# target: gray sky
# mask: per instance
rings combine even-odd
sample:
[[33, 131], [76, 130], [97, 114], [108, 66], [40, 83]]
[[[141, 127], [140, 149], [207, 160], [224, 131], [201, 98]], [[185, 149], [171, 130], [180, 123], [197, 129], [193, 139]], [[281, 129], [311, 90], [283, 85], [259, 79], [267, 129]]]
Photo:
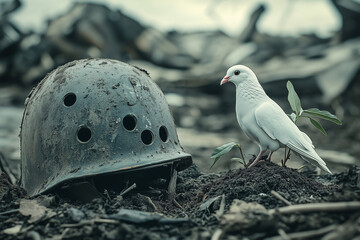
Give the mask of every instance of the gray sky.
[[[231, 35], [236, 35], [240, 33], [247, 23], [249, 15], [258, 4], [264, 2], [267, 4], [268, 10], [260, 21], [259, 26], [259, 31], [280, 35], [295, 35], [301, 33], [306, 33], [315, 32], [321, 36], [329, 36], [341, 26], [341, 20], [339, 15], [336, 10], [328, 0], [270, 0], [266, 1], [254, 0], [199, 0], [195, 1], [191, 0], [178, 0], [174, 1], [162, 0], [135, 0], [131, 1], [125, 0], [90, 1], [92, 2], [102, 2], [110, 7], [120, 9], [125, 13], [137, 19], [144, 24], [165, 31], [174, 29], [183, 31], [206, 30], [220, 29]], [[75, 1], [71, 0], [63, 0], [59, 1], [51, 0], [23, 0], [23, 7], [12, 17], [16, 22], [20, 23], [23, 28], [40, 31], [46, 26], [44, 21], [67, 11]]]

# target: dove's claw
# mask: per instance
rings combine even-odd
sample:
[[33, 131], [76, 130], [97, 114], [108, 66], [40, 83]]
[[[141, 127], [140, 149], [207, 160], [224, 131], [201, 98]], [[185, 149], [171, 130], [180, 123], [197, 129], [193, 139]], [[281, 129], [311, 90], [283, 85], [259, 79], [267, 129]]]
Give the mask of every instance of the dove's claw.
[[271, 160], [271, 156], [272, 158], [273, 151], [270, 151], [270, 152], [266, 160], [270, 162]]
[[250, 168], [256, 165], [260, 160], [262, 156], [265, 152], [265, 150], [264, 150], [260, 151], [260, 152], [254, 161], [250, 164], [249, 168]]

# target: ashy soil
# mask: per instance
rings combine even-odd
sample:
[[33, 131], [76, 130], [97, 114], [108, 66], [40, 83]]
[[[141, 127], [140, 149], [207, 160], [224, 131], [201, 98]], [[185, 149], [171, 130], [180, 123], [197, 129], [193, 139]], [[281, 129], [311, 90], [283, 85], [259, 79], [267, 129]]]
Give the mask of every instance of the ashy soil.
[[[343, 209], [321, 210], [321, 207], [311, 211], [302, 210], [287, 213], [281, 212], [287, 201], [292, 205], [337, 202], [351, 202], [360, 200], [360, 168], [354, 167], [340, 174], [318, 176], [310, 172], [301, 173], [295, 170], [268, 162], [263, 162], [250, 169], [237, 169], [219, 173], [203, 174], [193, 165], [178, 174], [175, 198], [170, 197], [167, 191], [168, 180], [158, 178], [147, 184], [141, 184], [124, 194], [122, 191], [106, 190], [101, 197], [87, 202], [61, 197], [55, 193], [31, 199], [27, 197], [24, 190], [11, 184], [4, 173], [1, 175], [0, 184], [0, 239], [144, 239], [262, 239], [266, 238], [281, 239], [309, 238], [314, 239], [352, 239], [360, 235], [360, 209], [350, 211]], [[278, 195], [282, 196], [285, 200], [279, 200]]]

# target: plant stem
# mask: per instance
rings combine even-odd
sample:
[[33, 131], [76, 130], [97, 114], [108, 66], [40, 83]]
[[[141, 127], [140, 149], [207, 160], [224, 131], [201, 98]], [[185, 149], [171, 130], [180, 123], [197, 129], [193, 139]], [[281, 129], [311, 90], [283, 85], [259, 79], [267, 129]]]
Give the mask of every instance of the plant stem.
[[284, 155], [284, 159], [282, 160], [281, 161], [283, 167], [285, 167], [285, 162], [286, 156], [287, 146], [285, 146]]
[[288, 151], [287, 160], [290, 158], [291, 150], [290, 148]]
[[238, 148], [241, 154], [242, 160], [243, 160], [243, 164], [246, 169], [248, 168], [248, 165], [246, 163], [245, 158], [242, 151], [241, 146], [238, 144], [235, 145], [238, 147]]
[[296, 115], [294, 120], [294, 124], [296, 124], [297, 120], [301, 117], [301, 114], [297, 112], [296, 111]]
[[290, 158], [291, 150], [289, 147], [287, 155], [285, 162], [285, 165], [286, 163]]
[[[284, 167], [286, 166], [286, 162], [289, 160], [291, 151], [290, 147], [289, 150], [286, 145], [285, 147], [284, 158], [284, 160], [282, 162], [282, 166]], [[287, 148], [288, 149], [288, 153], [287, 150]]]
[[242, 150], [239, 144], [237, 144], [238, 147], [240, 151], [242, 158], [245, 159], [244, 155], [243, 154]]

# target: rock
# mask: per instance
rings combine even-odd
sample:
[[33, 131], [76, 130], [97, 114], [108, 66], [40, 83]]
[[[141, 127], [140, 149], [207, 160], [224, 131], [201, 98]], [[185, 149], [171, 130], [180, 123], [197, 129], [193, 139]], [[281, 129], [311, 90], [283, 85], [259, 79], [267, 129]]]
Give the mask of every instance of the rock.
[[72, 207], [68, 209], [68, 213], [70, 217], [72, 220], [73, 221], [77, 223], [78, 222], [79, 222], [84, 219], [85, 215], [82, 211], [76, 208]]
[[22, 225], [16, 225], [14, 226], [3, 230], [3, 234], [4, 233], [8, 235], [16, 235], [21, 231]]
[[20, 206], [19, 211], [22, 215], [26, 216], [30, 216], [30, 219], [27, 221], [30, 223], [34, 223], [40, 220], [41, 219], [48, 219], [56, 215], [56, 213], [52, 210], [48, 208], [41, 204], [40, 203], [39, 201], [35, 199], [31, 200], [25, 199], [21, 199], [20, 202]]
[[239, 231], [244, 229], [248, 229], [254, 227], [260, 229], [268, 228], [271, 223], [270, 216], [264, 206], [257, 203], [248, 203], [241, 200], [235, 199], [231, 204], [229, 212], [223, 215], [220, 224], [223, 230], [228, 232]]
[[157, 213], [151, 213], [142, 211], [125, 209], [121, 209], [118, 213], [114, 214], [108, 216], [109, 218], [123, 221], [132, 223], [141, 224], [155, 222], [166, 224], [177, 224], [186, 222], [189, 220], [186, 218], [169, 218], [164, 216], [164, 215]]

